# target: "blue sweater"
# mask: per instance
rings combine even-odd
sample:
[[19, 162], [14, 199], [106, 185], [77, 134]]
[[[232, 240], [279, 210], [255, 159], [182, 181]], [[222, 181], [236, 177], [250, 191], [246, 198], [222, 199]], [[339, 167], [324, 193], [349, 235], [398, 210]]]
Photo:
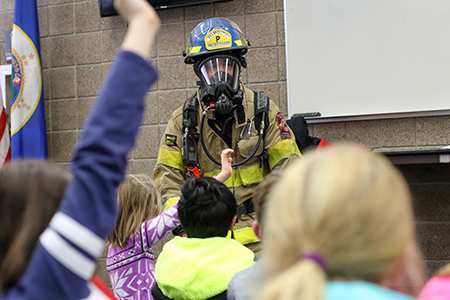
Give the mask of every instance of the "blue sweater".
[[89, 292], [86, 282], [90, 280], [96, 268], [96, 260], [102, 253], [104, 246], [104, 239], [113, 225], [117, 209], [115, 193], [117, 186], [123, 179], [127, 163], [127, 153], [132, 149], [144, 113], [144, 98], [151, 85], [157, 78], [157, 73], [153, 67], [141, 57], [129, 52], [121, 51], [100, 93], [99, 99], [94, 106], [88, 119], [73, 160], [72, 167], [74, 178], [68, 187], [59, 209], [47, 228], [41, 236], [28, 267], [16, 286], [9, 289], [1, 295], [1, 300], [43, 299], [47, 300], [70, 299], [81, 299], [87, 297]]

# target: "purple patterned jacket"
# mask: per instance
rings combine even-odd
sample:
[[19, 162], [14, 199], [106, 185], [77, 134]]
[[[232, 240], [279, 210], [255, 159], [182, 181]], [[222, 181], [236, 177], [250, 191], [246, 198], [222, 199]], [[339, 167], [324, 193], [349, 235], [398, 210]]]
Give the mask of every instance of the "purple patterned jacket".
[[106, 265], [114, 292], [117, 298], [123, 300], [132, 299], [149, 300], [153, 300], [151, 290], [155, 283], [154, 275], [155, 265], [153, 252], [151, 246], [180, 224], [178, 217], [178, 202], [164, 212], [153, 219], [142, 224], [139, 234], [133, 234], [123, 248], [115, 247], [109, 249]]

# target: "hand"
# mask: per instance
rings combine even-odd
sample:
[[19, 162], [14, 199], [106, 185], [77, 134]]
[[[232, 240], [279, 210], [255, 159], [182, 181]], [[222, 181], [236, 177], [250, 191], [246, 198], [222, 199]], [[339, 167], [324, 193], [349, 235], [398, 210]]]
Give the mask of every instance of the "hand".
[[234, 150], [229, 148], [222, 150], [221, 157], [221, 164], [222, 168], [220, 173], [216, 176], [216, 179], [222, 182], [226, 181], [232, 174], [232, 157], [228, 157], [228, 154], [233, 154]]
[[118, 13], [122, 15], [129, 23], [127, 34], [122, 44], [121, 48], [124, 50], [133, 52], [145, 58], [149, 57], [156, 35], [160, 27], [160, 20], [154, 8], [145, 0], [114, 0], [114, 6]]
[[159, 24], [159, 18], [152, 6], [148, 2], [144, 0], [114, 0], [114, 7], [118, 13], [122, 16], [129, 22], [131, 22], [137, 18], [142, 17], [147, 17], [149, 20], [158, 21]]

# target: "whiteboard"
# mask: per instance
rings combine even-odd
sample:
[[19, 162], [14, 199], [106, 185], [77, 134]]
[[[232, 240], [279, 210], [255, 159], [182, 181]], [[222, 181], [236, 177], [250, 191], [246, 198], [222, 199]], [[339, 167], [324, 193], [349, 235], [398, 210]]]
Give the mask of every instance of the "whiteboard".
[[320, 112], [322, 117], [370, 116], [379, 118], [385, 114], [414, 113], [437, 114], [450, 114], [450, 0], [284, 0], [288, 91], [288, 115], [299, 113]]

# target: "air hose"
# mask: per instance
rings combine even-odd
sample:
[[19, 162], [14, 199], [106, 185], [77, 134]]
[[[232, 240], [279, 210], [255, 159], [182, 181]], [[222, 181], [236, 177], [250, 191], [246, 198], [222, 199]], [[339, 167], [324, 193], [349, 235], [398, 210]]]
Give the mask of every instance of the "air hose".
[[[263, 112], [263, 115], [259, 132], [259, 138], [257, 143], [251, 154], [246, 158], [242, 161], [237, 163], [234, 163], [230, 166], [234, 167], [239, 166], [245, 163], [251, 159], [254, 156], [258, 149], [260, 145], [263, 138], [264, 131], [265, 125], [265, 112]], [[202, 117], [200, 127], [200, 141], [203, 149], [208, 157], [216, 164], [221, 166], [221, 163], [214, 158], [209, 152], [206, 147], [203, 137], [203, 129], [204, 123], [206, 116], [207, 113], [210, 108], [210, 106], [208, 106], [204, 111]]]

